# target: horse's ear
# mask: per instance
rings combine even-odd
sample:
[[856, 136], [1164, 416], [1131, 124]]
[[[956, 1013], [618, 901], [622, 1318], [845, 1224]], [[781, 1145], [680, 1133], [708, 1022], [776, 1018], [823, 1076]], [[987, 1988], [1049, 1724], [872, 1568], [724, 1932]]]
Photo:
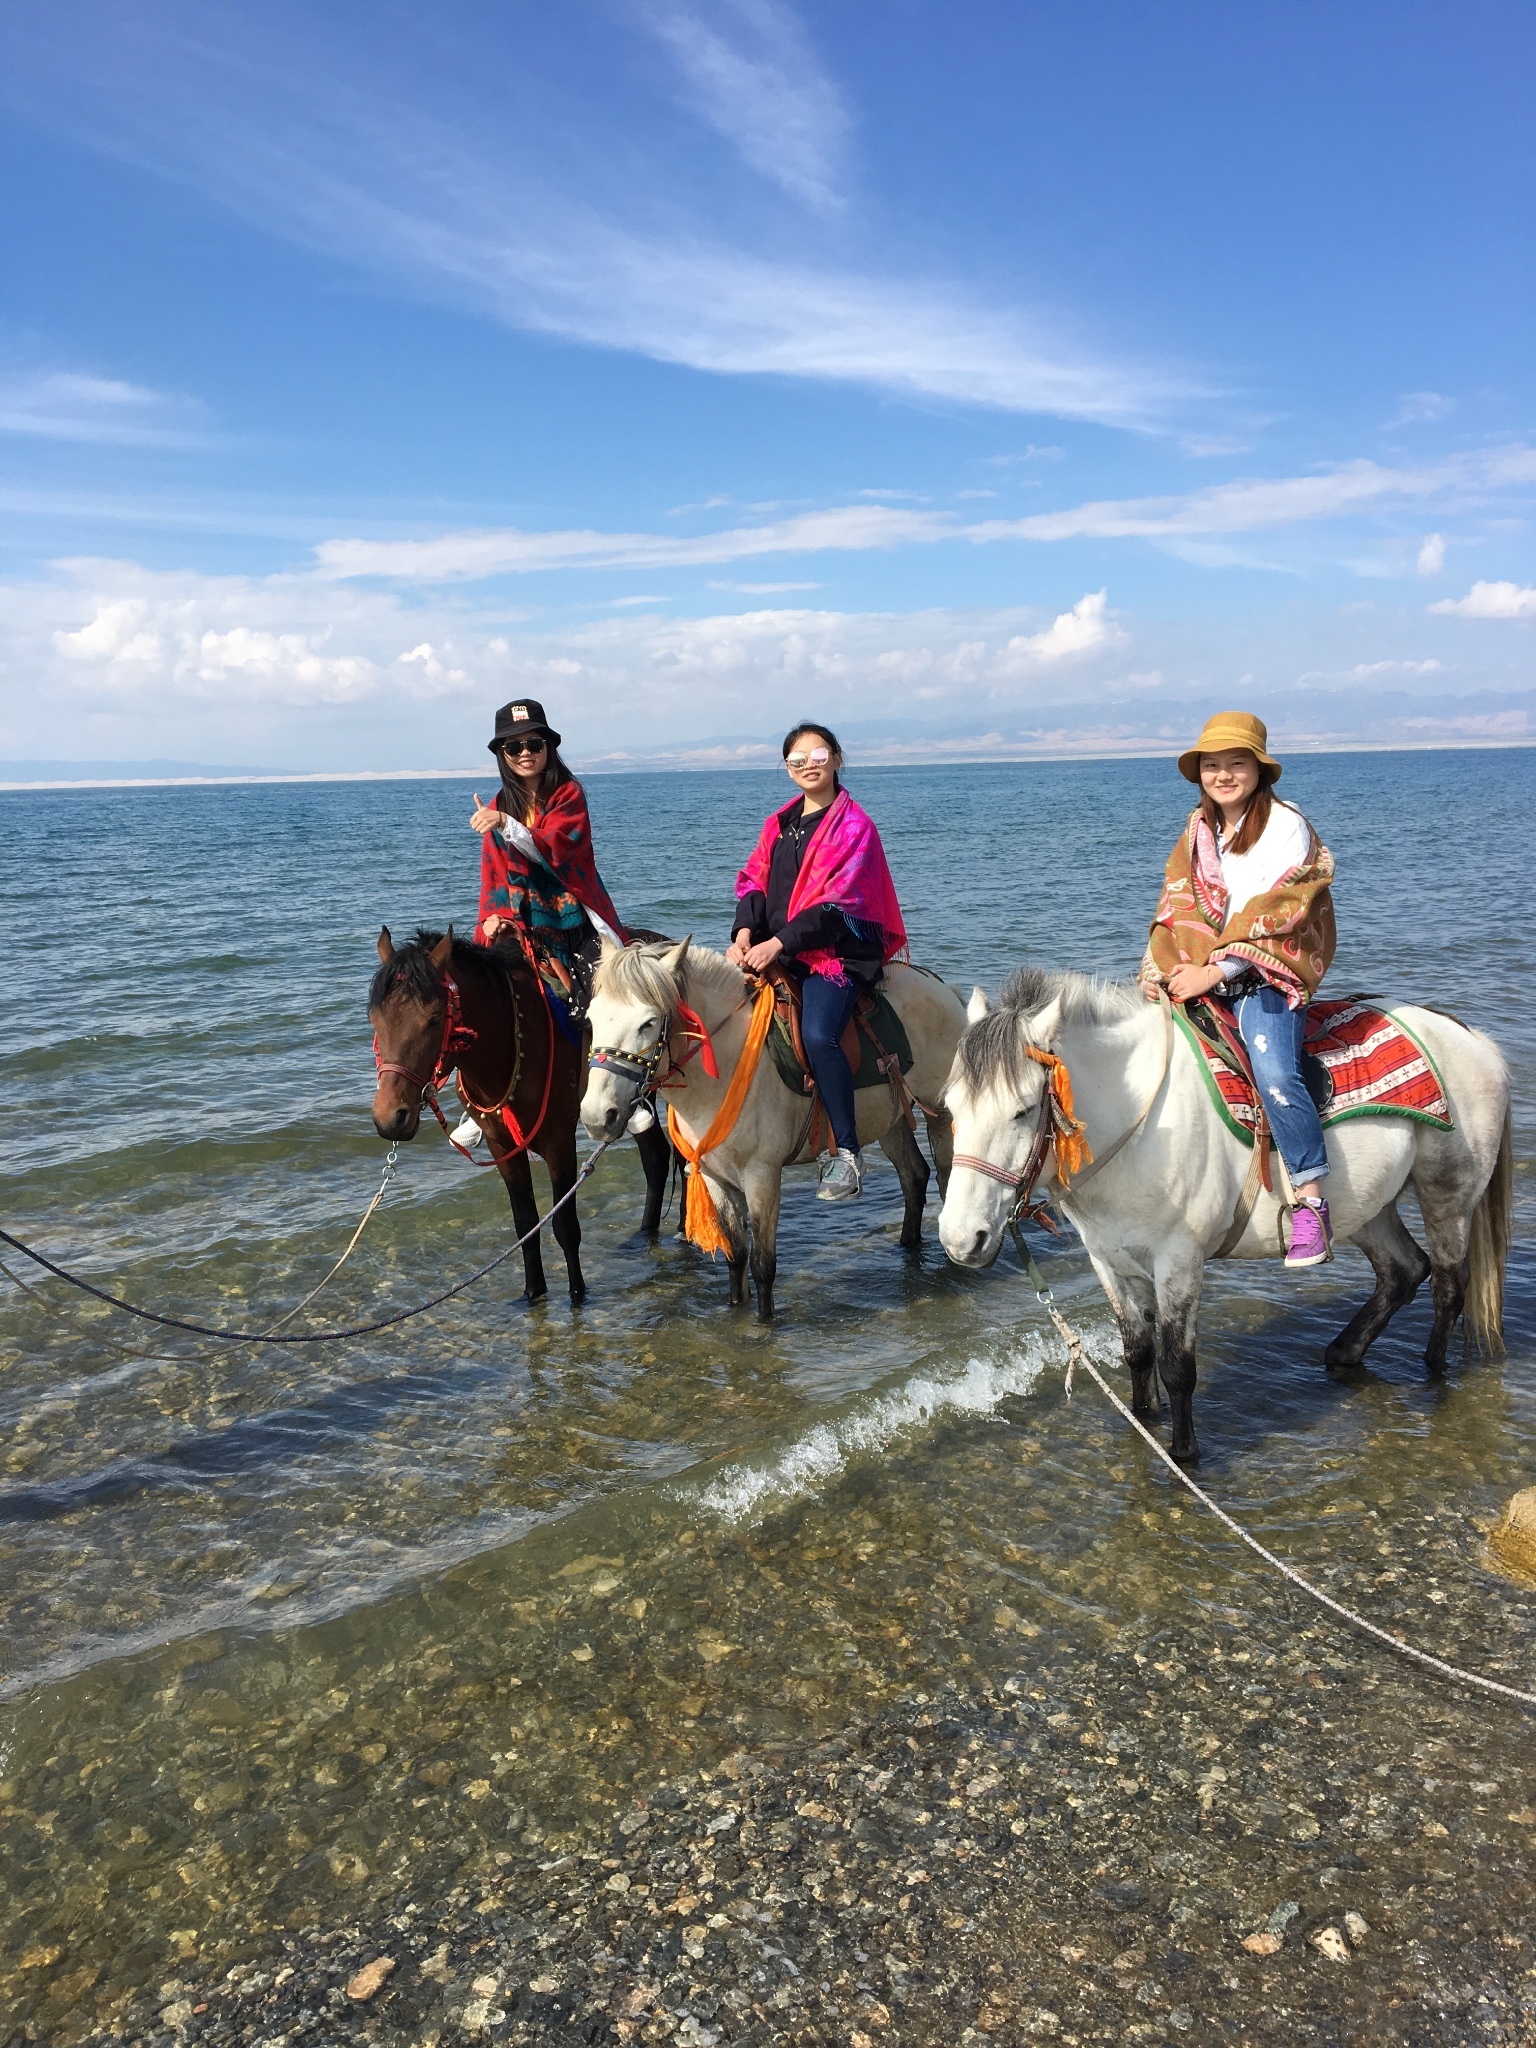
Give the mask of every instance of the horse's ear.
[[661, 964], [681, 986], [686, 961], [691, 945], [691, 933], [677, 945], [662, 956]]
[[448, 930], [432, 949], [429, 955], [430, 964], [436, 973], [441, 974], [445, 972], [451, 963], [453, 943], [453, 929], [450, 923]]
[[990, 1012], [990, 1002], [985, 992], [979, 985], [974, 987], [967, 1009], [967, 1021], [972, 1024], [978, 1022]]
[[388, 964], [394, 956], [396, 950], [388, 926], [383, 925], [377, 943], [378, 956], [382, 964]]
[[1029, 1035], [1031, 1042], [1045, 1050], [1051, 1049], [1059, 1035], [1063, 1019], [1063, 1000], [1058, 996], [1030, 1020]]

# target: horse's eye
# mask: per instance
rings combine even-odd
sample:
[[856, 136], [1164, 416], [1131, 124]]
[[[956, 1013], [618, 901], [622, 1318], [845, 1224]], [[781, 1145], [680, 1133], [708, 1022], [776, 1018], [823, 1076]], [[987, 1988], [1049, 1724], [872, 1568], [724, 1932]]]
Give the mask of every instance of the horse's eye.
[[1022, 1123], [1026, 1121], [1030, 1113], [1027, 1108], [1021, 1108], [1014, 1113], [1014, 1121]]

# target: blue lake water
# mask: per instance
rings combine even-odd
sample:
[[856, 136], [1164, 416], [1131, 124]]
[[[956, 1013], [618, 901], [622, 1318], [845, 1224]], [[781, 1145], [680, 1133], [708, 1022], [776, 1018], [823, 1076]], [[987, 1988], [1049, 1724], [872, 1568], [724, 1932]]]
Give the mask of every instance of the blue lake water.
[[[0, 1872], [5, 1921], [34, 1964], [0, 1989], [62, 2038], [147, 1972], [237, 1951], [257, 1933], [530, 1845], [565, 1841], [647, 1775], [1021, 1655], [992, 1597], [1046, 1638], [1176, 1622], [1190, 1602], [1260, 1632], [1292, 1611], [1259, 1567], [1186, 1512], [1095, 1396], [1069, 1405], [1017, 1273], [963, 1274], [898, 1249], [899, 1191], [882, 1161], [859, 1205], [815, 1205], [808, 1171], [788, 1177], [776, 1325], [728, 1313], [724, 1274], [673, 1239], [639, 1241], [639, 1162], [626, 1148], [582, 1191], [589, 1306], [522, 1306], [517, 1262], [431, 1317], [326, 1353], [214, 1349], [0, 1276]], [[10, 1108], [0, 1187], [3, 1226], [136, 1302], [219, 1324], [271, 1321], [313, 1287], [344, 1245], [381, 1169], [365, 998], [379, 926], [473, 924], [477, 869], [467, 782], [1, 794], [0, 1074]], [[1368, 1286], [1357, 1255], [1304, 1280], [1254, 1266], [1212, 1272], [1202, 1330], [1200, 1425], [1206, 1483], [1290, 1557], [1359, 1591], [1399, 1552], [1419, 1567], [1379, 1588], [1373, 1613], [1449, 1653], [1533, 1679], [1530, 1597], [1489, 1570], [1478, 1524], [1536, 1471], [1536, 1281], [1530, 1254], [1535, 947], [1527, 904], [1534, 756], [1511, 751], [1302, 757], [1284, 781], [1336, 853], [1340, 952], [1328, 985], [1441, 1003], [1496, 1037], [1514, 1074], [1519, 1213], [1503, 1359], [1459, 1361], [1442, 1385], [1424, 1382], [1425, 1301], [1398, 1319], [1357, 1384], [1330, 1384], [1319, 1356]], [[1026, 960], [1131, 974], [1188, 792], [1167, 762], [874, 769], [849, 778], [882, 827], [918, 959], [967, 991]], [[589, 788], [603, 876], [630, 922], [724, 944], [735, 872], [782, 784], [764, 773], [595, 777]], [[498, 1178], [466, 1168], [429, 1124], [359, 1250], [311, 1313], [341, 1324], [416, 1301], [488, 1259], [512, 1234]], [[1079, 1248], [1046, 1253], [1059, 1294], [1101, 1335], [1107, 1319]], [[1421, 1678], [1393, 1670], [1372, 1709], [1412, 1719]], [[415, 1772], [430, 1755], [483, 1795], [428, 1798]], [[1487, 1770], [1518, 1769], [1516, 1736], [1493, 1732]]]

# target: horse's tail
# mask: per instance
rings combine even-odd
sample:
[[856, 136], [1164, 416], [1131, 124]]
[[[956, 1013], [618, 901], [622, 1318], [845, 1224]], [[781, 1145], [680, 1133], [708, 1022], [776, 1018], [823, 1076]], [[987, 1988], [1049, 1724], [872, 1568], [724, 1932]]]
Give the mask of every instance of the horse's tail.
[[1497, 1156], [1490, 1179], [1473, 1212], [1468, 1255], [1468, 1280], [1464, 1313], [1467, 1332], [1478, 1349], [1486, 1353], [1504, 1351], [1502, 1324], [1506, 1262], [1512, 1235], [1513, 1185], [1513, 1150], [1511, 1109], [1507, 1105]]

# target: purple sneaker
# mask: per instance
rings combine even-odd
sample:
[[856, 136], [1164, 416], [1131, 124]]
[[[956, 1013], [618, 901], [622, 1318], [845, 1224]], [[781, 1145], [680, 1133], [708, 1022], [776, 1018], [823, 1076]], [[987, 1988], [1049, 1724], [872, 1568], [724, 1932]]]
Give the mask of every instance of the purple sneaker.
[[1287, 1269], [1309, 1268], [1333, 1260], [1332, 1237], [1327, 1201], [1321, 1198], [1315, 1201], [1301, 1200], [1293, 1212], [1293, 1226], [1291, 1243], [1285, 1261]]

